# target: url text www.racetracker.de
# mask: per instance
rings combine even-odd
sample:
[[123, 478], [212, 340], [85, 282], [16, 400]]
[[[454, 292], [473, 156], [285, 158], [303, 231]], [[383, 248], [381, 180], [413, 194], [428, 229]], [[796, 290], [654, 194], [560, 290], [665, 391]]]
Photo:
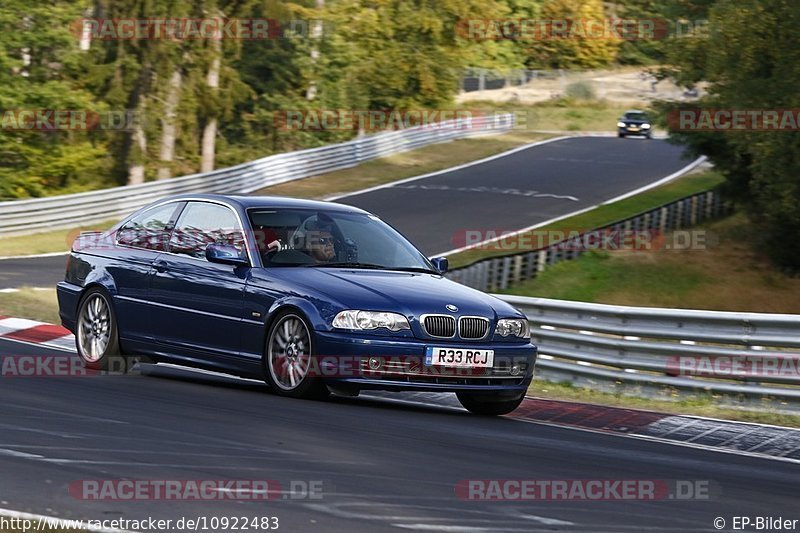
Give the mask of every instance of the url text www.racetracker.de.
[[131, 519], [121, 518], [97, 520], [87, 520], [65, 519], [53, 517], [12, 517], [0, 516], [0, 531], [10, 531], [24, 533], [39, 531], [68, 530], [109, 531], [138, 531], [142, 532], [157, 531], [257, 531], [278, 530], [280, 523], [279, 518], [275, 516], [250, 517], [246, 516], [205, 516], [183, 517], [176, 519], [157, 519], [150, 517], [139, 519]]

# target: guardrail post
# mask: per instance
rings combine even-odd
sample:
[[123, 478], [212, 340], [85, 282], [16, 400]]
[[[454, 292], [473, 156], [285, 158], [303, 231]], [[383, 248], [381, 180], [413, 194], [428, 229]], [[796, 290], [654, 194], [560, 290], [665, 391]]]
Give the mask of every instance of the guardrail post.
[[547, 257], [548, 249], [543, 249], [537, 252], [537, 265], [536, 269], [537, 273], [542, 272], [545, 270], [547, 263]]
[[513, 257], [514, 266], [513, 264], [513, 270], [512, 283], [519, 283], [522, 279], [522, 271], [523, 255], [517, 255]]
[[500, 285], [501, 289], [507, 289], [509, 284], [509, 280], [511, 272], [511, 268], [512, 258], [509, 256], [503, 258], [500, 270]]
[[483, 291], [488, 290], [489, 284], [489, 261], [485, 262], [479, 263], [480, 267], [479, 272], [479, 284], [478, 288]]

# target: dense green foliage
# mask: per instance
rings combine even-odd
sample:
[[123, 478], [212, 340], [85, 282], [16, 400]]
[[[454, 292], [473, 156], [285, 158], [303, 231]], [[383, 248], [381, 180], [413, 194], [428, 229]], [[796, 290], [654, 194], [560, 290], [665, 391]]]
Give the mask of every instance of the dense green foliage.
[[[800, 34], [796, 31], [800, 20], [800, 7], [794, 0], [719, 0], [709, 9], [709, 30], [693, 39], [687, 39], [669, 52], [675, 78], [688, 86], [704, 81], [709, 83], [708, 94], [690, 106], [706, 109], [741, 110], [795, 110], [800, 107]], [[779, 265], [795, 270], [800, 269], [800, 137], [795, 129], [779, 131], [675, 131], [674, 137], [698, 153], [706, 154], [726, 176], [729, 190], [746, 209], [761, 231], [761, 243]], [[676, 109], [675, 104], [663, 104], [665, 114]]]
[[[464, 68], [588, 68], [612, 64], [621, 43], [612, 40], [573, 38], [563, 40], [499, 38], [471, 39], [458, 30], [467, 21], [550, 18], [579, 19], [607, 17], [601, 0], [297, 0], [291, 3], [266, 0], [7, 0], [0, 5], [0, 109], [4, 112], [0, 136], [0, 199], [39, 196], [159, 179], [237, 163], [277, 152], [351, 139], [357, 130], [301, 131], [281, 128], [276, 116], [290, 109], [396, 109], [451, 108]], [[118, 38], [119, 24], [106, 28], [99, 23], [106, 20], [207, 19], [269, 19], [270, 39], [244, 39], [150, 38]], [[70, 109], [90, 118], [87, 128], [20, 127], [20, 112]], [[124, 127], [106, 127], [111, 117], [125, 116]], [[85, 33], [86, 20], [96, 24]]]

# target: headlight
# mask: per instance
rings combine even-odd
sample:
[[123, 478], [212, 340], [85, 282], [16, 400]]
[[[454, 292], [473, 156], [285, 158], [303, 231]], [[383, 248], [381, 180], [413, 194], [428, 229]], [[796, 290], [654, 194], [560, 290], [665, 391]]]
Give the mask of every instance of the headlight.
[[617, 123], [617, 126], [621, 128], [627, 127], [625, 123], [620, 121], [620, 122]]
[[346, 310], [338, 313], [331, 324], [335, 328], [344, 329], [367, 330], [371, 330], [379, 328], [385, 328], [391, 331], [396, 331], [404, 329], [410, 329], [409, 323], [405, 316], [396, 313], [355, 310]]
[[641, 127], [644, 129], [648, 129], [652, 126], [651, 125], [647, 123], [643, 123]]
[[528, 321], [524, 319], [501, 319], [497, 322], [496, 333], [501, 336], [506, 337], [511, 335], [522, 338], [529, 338], [530, 336]]

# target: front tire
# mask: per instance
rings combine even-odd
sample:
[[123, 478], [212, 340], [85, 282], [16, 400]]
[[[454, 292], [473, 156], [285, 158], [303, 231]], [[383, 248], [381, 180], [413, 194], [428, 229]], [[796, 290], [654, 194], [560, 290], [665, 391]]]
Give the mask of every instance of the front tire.
[[109, 294], [105, 290], [98, 288], [93, 288], [86, 292], [79, 305], [78, 317], [75, 338], [77, 352], [85, 367], [93, 370], [126, 372], [128, 368], [128, 361], [121, 354], [116, 316]]
[[504, 415], [512, 412], [521, 404], [525, 397], [524, 391], [517, 397], [508, 398], [507, 396], [502, 396], [495, 394], [489, 394], [458, 392], [457, 397], [462, 406], [472, 413], [477, 415], [486, 416], [495, 416]]
[[311, 329], [304, 318], [297, 311], [287, 310], [279, 314], [272, 323], [267, 336], [265, 351], [265, 380], [278, 395], [298, 398], [323, 399], [329, 395], [328, 389], [319, 377], [314, 377], [312, 363], [313, 351]]
[[618, 137], [621, 138], [625, 138], [625, 134], [623, 133], [618, 133]]

